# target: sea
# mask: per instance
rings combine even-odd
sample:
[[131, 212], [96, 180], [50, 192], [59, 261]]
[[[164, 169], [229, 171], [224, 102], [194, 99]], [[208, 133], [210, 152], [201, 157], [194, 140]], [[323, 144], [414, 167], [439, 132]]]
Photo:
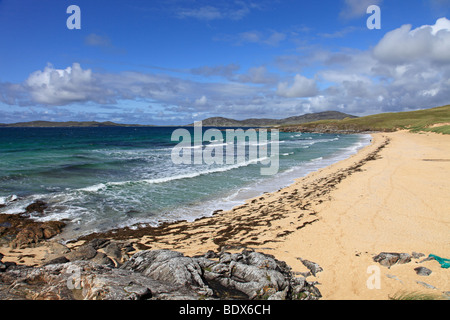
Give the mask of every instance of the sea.
[[[198, 218], [212, 215], [216, 210], [228, 210], [266, 192], [272, 192], [291, 184], [295, 179], [349, 157], [370, 142], [371, 136], [363, 134], [344, 135], [338, 134], [292, 133], [279, 132], [276, 136], [270, 136], [267, 144], [277, 140], [279, 161], [277, 173], [273, 175], [261, 175], [261, 168], [269, 166], [262, 161], [237, 161], [230, 163], [174, 163], [173, 152], [181, 141], [171, 139], [176, 127], [79, 127], [75, 128], [0, 128], [0, 212], [8, 214], [22, 213], [28, 205], [38, 200], [45, 202], [48, 206], [43, 214], [30, 214], [31, 218], [40, 221], [57, 220], [67, 222], [61, 238], [67, 241], [94, 232], [102, 232], [123, 227], [137, 228], [182, 220], [192, 221]], [[192, 143], [192, 148], [205, 149], [212, 144], [223, 147], [224, 158], [229, 143], [240, 143], [227, 141], [224, 134], [222, 139], [204, 141], [200, 136], [200, 145]], [[184, 128], [194, 136], [194, 128]]]

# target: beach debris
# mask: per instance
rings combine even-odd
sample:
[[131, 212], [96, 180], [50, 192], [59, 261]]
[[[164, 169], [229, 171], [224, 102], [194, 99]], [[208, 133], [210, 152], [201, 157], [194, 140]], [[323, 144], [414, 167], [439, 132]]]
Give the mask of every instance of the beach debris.
[[450, 268], [450, 259], [443, 258], [433, 254], [430, 254], [428, 257], [428, 258], [436, 260], [441, 266], [441, 268], [446, 268], [444, 269]]
[[431, 270], [425, 267], [418, 267], [414, 269], [418, 275], [423, 276], [429, 276], [432, 272]]
[[411, 255], [407, 253], [394, 253], [382, 252], [374, 257], [373, 256], [373, 261], [377, 262], [384, 266], [389, 268], [396, 263], [401, 264], [409, 263], [411, 260]]
[[[287, 263], [276, 260], [273, 256], [245, 249], [240, 253], [221, 252], [217, 254], [218, 260], [210, 260], [205, 256], [212, 256], [211, 251], [203, 256], [187, 257], [179, 252], [168, 250], [147, 250], [135, 253], [120, 267], [94, 262], [94, 259], [105, 257], [97, 254], [93, 259], [56, 263], [38, 267], [11, 265], [0, 273], [0, 299], [57, 299], [62, 300], [85, 299], [91, 300], [98, 299], [106, 300], [183, 299], [281, 299], [316, 300], [321, 297], [320, 291], [315, 287], [316, 282], [310, 282], [304, 277], [294, 277]], [[91, 252], [94, 247], [88, 243], [78, 248]]]

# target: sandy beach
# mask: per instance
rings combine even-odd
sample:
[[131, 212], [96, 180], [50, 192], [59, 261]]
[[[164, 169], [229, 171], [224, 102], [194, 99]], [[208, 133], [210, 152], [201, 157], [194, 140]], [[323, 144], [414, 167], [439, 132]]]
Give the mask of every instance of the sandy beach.
[[[449, 226], [450, 222], [450, 204], [448, 197], [450, 186], [450, 136], [429, 133], [417, 134], [402, 131], [393, 133], [374, 133], [372, 144], [359, 151], [356, 155], [296, 180], [294, 184], [273, 193], [267, 193], [229, 211], [216, 212], [213, 216], [200, 219], [193, 222], [179, 222], [158, 227], [133, 230], [127, 228], [112, 232], [90, 235], [82, 240], [100, 237], [129, 242], [137, 250], [164, 248], [179, 251], [189, 256], [202, 254], [209, 250], [240, 251], [244, 248], [251, 248], [274, 256], [290, 265], [295, 273], [308, 271], [299, 258], [310, 260], [320, 265], [323, 271], [307, 279], [316, 281], [324, 299], [387, 299], [400, 292], [426, 292], [440, 295], [444, 292], [450, 291], [449, 270], [441, 268], [436, 260], [420, 262], [430, 254], [450, 258]], [[45, 257], [47, 245], [24, 249], [0, 248], [0, 252], [6, 256], [2, 260], [26, 264], [41, 264]], [[425, 255], [405, 264], [397, 264], [387, 268], [373, 261], [373, 257], [381, 252], [420, 253]], [[419, 266], [427, 267], [433, 271], [429, 276], [419, 276], [414, 269]], [[374, 288], [367, 284], [374, 275], [373, 270], [379, 271], [379, 286]], [[84, 242], [68, 244], [73, 247]]]

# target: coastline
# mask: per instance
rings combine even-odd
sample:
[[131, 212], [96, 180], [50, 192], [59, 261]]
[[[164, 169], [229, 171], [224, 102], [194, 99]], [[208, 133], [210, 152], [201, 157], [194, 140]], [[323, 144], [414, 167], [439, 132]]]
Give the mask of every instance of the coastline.
[[[293, 272], [306, 272], [305, 265], [297, 258], [301, 257], [318, 263], [324, 270], [316, 275], [324, 299], [385, 299], [400, 290], [427, 290], [417, 282], [413, 264], [396, 265], [389, 269], [381, 266], [381, 289], [369, 290], [366, 285], [368, 266], [377, 264], [371, 258], [382, 251], [409, 252], [415, 251], [447, 257], [450, 253], [448, 234], [448, 205], [445, 201], [448, 189], [450, 162], [438, 160], [450, 159], [450, 137], [433, 134], [418, 135], [406, 132], [374, 133], [372, 144], [361, 149], [357, 154], [298, 179], [290, 186], [249, 200], [231, 210], [218, 212], [211, 217], [206, 217], [190, 222], [178, 222], [134, 230], [127, 228], [100, 234], [92, 234], [67, 245], [73, 248], [93, 238], [104, 238], [128, 242], [136, 251], [148, 249], [167, 249], [179, 251], [190, 257], [210, 251], [239, 251], [247, 247], [272, 255], [291, 266]], [[11, 261], [26, 264], [39, 264], [45, 257], [46, 245], [23, 249], [1, 249], [4, 256], [3, 261]], [[437, 261], [427, 261], [434, 273], [425, 279], [419, 278], [442, 291], [450, 291], [446, 269], [439, 270]], [[426, 207], [432, 216], [421, 214]]]

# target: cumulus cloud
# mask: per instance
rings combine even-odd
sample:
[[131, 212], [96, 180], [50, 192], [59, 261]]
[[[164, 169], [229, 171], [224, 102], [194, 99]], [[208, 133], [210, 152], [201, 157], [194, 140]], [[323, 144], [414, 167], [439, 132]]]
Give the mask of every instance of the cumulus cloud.
[[49, 105], [63, 105], [78, 102], [84, 102], [90, 100], [100, 103], [106, 103], [110, 94], [104, 89], [97, 86], [91, 70], [83, 70], [79, 63], [74, 63], [72, 66], [65, 69], [56, 69], [49, 65], [42, 71], [39, 70], [32, 73], [25, 82], [23, 86], [29, 93], [33, 101], [37, 103]]
[[373, 50], [374, 56], [379, 60], [386, 63], [398, 64], [407, 63], [418, 60], [427, 60], [438, 63], [450, 63], [450, 19], [442, 18], [437, 20], [434, 25], [427, 25], [411, 30], [412, 25], [405, 25], [386, 34]]
[[278, 84], [277, 93], [278, 95], [283, 97], [292, 98], [309, 97], [317, 95], [318, 91], [317, 85], [315, 79], [309, 79], [299, 74], [294, 77], [294, 82], [290, 87], [288, 82], [282, 82]]

